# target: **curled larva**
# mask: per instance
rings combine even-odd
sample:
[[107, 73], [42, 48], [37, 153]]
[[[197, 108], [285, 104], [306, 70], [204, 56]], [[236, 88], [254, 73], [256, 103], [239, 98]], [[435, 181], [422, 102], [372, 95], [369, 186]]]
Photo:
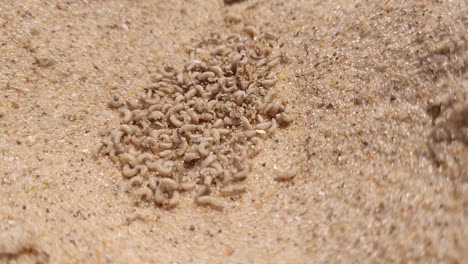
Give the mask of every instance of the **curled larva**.
[[135, 176], [137, 177], [132, 177], [129, 182], [130, 186], [138, 186], [142, 185], [143, 181], [143, 178], [140, 176]]
[[173, 170], [173, 165], [174, 165], [172, 161], [164, 161], [158, 160], [154, 162], [148, 162], [146, 163], [148, 168], [157, 172], [162, 176], [165, 177], [169, 177], [171, 174]]
[[205, 168], [207, 167], [212, 163], [217, 160], [217, 156], [212, 154], [210, 155], [203, 160], [201, 164], [201, 168]]
[[167, 193], [171, 193], [178, 188], [178, 184], [175, 180], [168, 178], [162, 178], [161, 180], [160, 178], [159, 184], [163, 191]]
[[180, 195], [178, 191], [174, 191], [172, 194], [172, 196], [167, 202], [163, 204], [163, 207], [167, 209], [171, 209], [175, 207], [179, 204], [180, 199]]
[[198, 124], [199, 122], [199, 116], [193, 109], [189, 109], [187, 112], [189, 115], [192, 123], [194, 124]]
[[[252, 142], [255, 147], [258, 147], [262, 145], [263, 144], [263, 140], [261, 138], [257, 137], [252, 137], [251, 139], [250, 137], [250, 142]], [[258, 150], [259, 152], [259, 149]]]
[[244, 101], [247, 96], [247, 95], [244, 91], [240, 90], [233, 93], [235, 94], [233, 94], [236, 104], [240, 106]]
[[220, 194], [223, 196], [231, 196], [240, 194], [245, 192], [246, 191], [246, 187], [245, 185], [235, 184], [237, 185], [232, 185], [226, 186], [220, 189]]
[[224, 93], [232, 93], [237, 90], [237, 86], [236, 85], [232, 85], [228, 87], [224, 86], [222, 86], [221, 89]]
[[155, 105], [159, 103], [160, 103], [161, 99], [159, 95], [157, 93], [153, 93], [153, 91], [148, 89], [146, 93], [142, 93], [141, 98], [147, 105]]
[[[124, 154], [119, 155], [119, 157], [121, 164], [128, 164], [132, 166], [134, 166], [136, 165], [136, 161], [135, 156], [128, 153], [124, 153]], [[140, 163], [139, 161], [138, 163]]]
[[122, 173], [125, 177], [130, 178], [134, 176], [138, 173], [138, 169], [135, 167], [131, 168], [129, 164], [125, 164], [122, 169]]
[[118, 129], [116, 129], [111, 132], [111, 134], [112, 140], [115, 145], [119, 144], [121, 141], [121, 139], [124, 134], [125, 133]]
[[189, 100], [193, 98], [198, 92], [198, 90], [194, 88], [191, 89], [187, 92], [186, 92], [184, 96], [185, 96], [186, 100]]
[[195, 197], [207, 196], [207, 195], [211, 194], [211, 189], [210, 187], [206, 185], [202, 185], [200, 189], [196, 192]]
[[216, 66], [212, 66], [208, 69], [213, 72], [220, 77], [222, 77], [224, 75], [223, 71], [220, 66], [214, 65]]
[[149, 114], [148, 118], [151, 120], [162, 120], [164, 118], [164, 114], [160, 111], [153, 111]]
[[202, 197], [197, 197], [195, 200], [196, 204], [202, 206], [206, 206], [211, 208], [215, 210], [219, 210], [219, 211], [223, 210], [225, 206], [223, 202], [219, 199], [211, 196], [200, 196]]
[[267, 106], [265, 110], [265, 112], [269, 114], [269, 115], [273, 117], [274, 116], [280, 112], [284, 111], [284, 107], [281, 101], [282, 100], [277, 99], [272, 103]]
[[151, 201], [153, 198], [153, 191], [149, 188], [145, 186], [141, 187], [136, 191], [137, 196], [142, 200], [147, 201]]
[[198, 152], [199, 152], [201, 156], [205, 157], [209, 155], [211, 153], [209, 149], [210, 145], [211, 144], [207, 141], [204, 141], [200, 143], [198, 147]]
[[214, 72], [208, 71], [202, 73], [197, 76], [197, 80], [202, 81], [208, 80], [210, 78], [214, 78], [216, 76]]
[[177, 113], [182, 110], [184, 109], [184, 104], [182, 103], [178, 103], [180, 104], [177, 104], [173, 106], [168, 109], [165, 115], [165, 119], [166, 118], [170, 116], [175, 113]]
[[211, 176], [215, 176], [220, 173], [218, 171], [216, 168], [208, 167], [206, 168], [202, 168], [200, 171], [200, 175], [204, 176], [203, 177]]
[[254, 28], [256, 27], [251, 26], [247, 26], [242, 30], [246, 33], [253, 39], [254, 38], [258, 35], [258, 31]]
[[151, 161], [155, 158], [154, 157], [152, 154], [148, 153], [143, 153], [137, 156], [137, 163], [139, 164], [143, 164], [147, 161]]
[[294, 167], [286, 171], [282, 171], [278, 172], [277, 173], [276, 177], [274, 179], [277, 181], [287, 181], [291, 180], [298, 174], [299, 170], [299, 168], [298, 167]]
[[109, 101], [109, 106], [112, 108], [119, 108], [125, 105], [125, 101], [122, 97], [117, 95], [113, 95], [110, 102]]
[[185, 153], [183, 158], [185, 162], [189, 162], [195, 160], [200, 159], [200, 155], [198, 153], [192, 152], [187, 152]]
[[127, 108], [121, 108], [119, 111], [119, 113], [123, 123], [128, 123], [132, 121], [133, 116], [132, 111]]
[[248, 174], [250, 171], [250, 166], [247, 164], [245, 164], [243, 170], [237, 172], [232, 175], [233, 180], [240, 181], [245, 180], [248, 175]]
[[143, 165], [138, 165], [135, 167], [138, 171], [138, 175], [141, 175], [145, 177], [148, 175], [148, 170], [147, 166]]
[[124, 133], [128, 135], [132, 135], [135, 132], [134, 127], [133, 127], [129, 125], [121, 125], [120, 128], [120, 130]]
[[275, 118], [279, 123], [281, 126], [285, 126], [291, 123], [293, 120], [292, 116], [288, 115], [289, 114], [282, 112], [284, 113], [277, 114]]
[[244, 128], [249, 130], [253, 129], [253, 128], [250, 122], [245, 116], [241, 116], [241, 119], [240, 117], [243, 127], [244, 125]]
[[170, 115], [170, 119], [169, 117], [171, 123], [173, 126], [178, 128], [179, 127], [183, 126], [184, 124], [184, 122], [183, 122], [178, 119], [177, 118], [175, 115], [176, 114], [174, 114]]
[[160, 69], [160, 73], [165, 77], [174, 77], [177, 73], [175, 68], [171, 66], [167, 65], [165, 66]]

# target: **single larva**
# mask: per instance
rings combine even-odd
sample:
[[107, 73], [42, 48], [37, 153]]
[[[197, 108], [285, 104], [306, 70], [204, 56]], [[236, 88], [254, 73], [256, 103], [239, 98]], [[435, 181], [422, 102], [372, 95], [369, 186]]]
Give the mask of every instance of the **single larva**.
[[161, 158], [171, 159], [175, 157], [176, 155], [174, 151], [167, 149], [169, 150], [164, 150], [159, 152], [158, 155]]
[[[172, 149], [173, 149], [174, 145], [172, 142], [160, 142], [159, 145], [160, 148], [165, 150]], [[167, 136], [166, 134], [165, 136]]]
[[211, 153], [209, 149], [210, 145], [211, 144], [207, 141], [204, 141], [200, 143], [198, 147], [198, 152], [199, 152], [201, 156], [205, 157], [209, 155]]
[[255, 129], [260, 130], [265, 130], [271, 127], [272, 124], [271, 121], [267, 121], [267, 122], [260, 123], [256, 125], [255, 124]]
[[202, 196], [195, 199], [196, 203], [201, 206], [207, 206], [213, 209], [218, 210], [220, 211], [224, 209], [225, 206], [223, 202], [219, 199], [215, 197], [209, 196]]
[[165, 115], [165, 118], [169, 117], [171, 115], [180, 111], [184, 109], [184, 104], [182, 103], [180, 103], [170, 107], [167, 111]]
[[247, 118], [248, 117], [242, 116], [241, 115], [241, 119], [240, 117], [243, 127], [244, 125], [244, 128], [249, 130], [253, 129], [253, 128], [250, 122]]
[[281, 61], [281, 56], [277, 56], [277, 57], [272, 58], [267, 64], [268, 67], [272, 68], [279, 64]]
[[117, 95], [113, 95], [110, 102], [109, 101], [109, 106], [112, 108], [119, 108], [125, 105], [125, 100], [121, 97]]
[[186, 152], [188, 147], [188, 143], [186, 139], [184, 137], [181, 141], [181, 143], [176, 151], [176, 155], [179, 156], [183, 156]]
[[164, 193], [161, 188], [162, 187], [158, 186], [155, 191], [154, 194], [154, 201], [157, 205], [161, 205], [165, 202], [166, 198], [164, 195]]
[[130, 178], [134, 176], [138, 173], [138, 169], [135, 167], [131, 168], [129, 164], [126, 164], [123, 166], [122, 173], [125, 177]]
[[[125, 154], [120, 154], [119, 157], [121, 164], [127, 164], [131, 166], [135, 166], [136, 164], [136, 160], [135, 156], [132, 155], [128, 153], [123, 153]], [[142, 163], [140, 162], [139, 162], [137, 163]]]
[[246, 186], [237, 184], [238, 185], [232, 185], [226, 186], [220, 189], [220, 194], [223, 196], [230, 196], [242, 194], [242, 193], [246, 192]]
[[206, 185], [202, 185], [200, 189], [199, 189], [195, 195], [195, 197], [207, 196], [207, 195], [211, 194], [211, 189], [210, 187]]
[[212, 154], [210, 155], [203, 160], [201, 164], [201, 168], [205, 168], [207, 167], [212, 163], [217, 160], [217, 156]]
[[200, 159], [200, 155], [198, 153], [192, 152], [186, 152], [183, 157], [184, 161], [189, 162], [191, 161]]
[[119, 112], [123, 123], [130, 123], [132, 120], [133, 116], [132, 111], [127, 108], [122, 108], [118, 110], [120, 111]]
[[183, 192], [189, 191], [194, 189], [195, 188], [195, 184], [193, 183], [181, 183], [178, 190], [179, 190]]
[[132, 186], [138, 186], [142, 185], [143, 181], [143, 178], [140, 176], [134, 176], [136, 177], [132, 177], [129, 181], [129, 184]]
[[171, 193], [178, 188], [178, 184], [175, 180], [168, 178], [161, 178], [159, 182], [159, 186], [161, 187], [163, 191], [167, 193]]
[[161, 68], [160, 73], [165, 77], [174, 77], [176, 75], [176, 71], [174, 67], [170, 66], [165, 66]]
[[247, 164], [243, 164], [244, 168], [240, 171], [237, 172], [232, 175], [232, 179], [237, 181], [241, 181], [246, 179], [247, 176], [250, 171], [250, 166]]
[[126, 105], [127, 103], [127, 105], [130, 110], [141, 109], [142, 107], [141, 103], [135, 100], [127, 100]]
[[149, 169], [158, 172], [159, 174], [160, 175], [164, 177], [169, 177], [171, 174], [173, 170], [173, 162], [171, 161], [164, 161], [158, 160], [154, 162], [147, 162], [146, 164], [148, 168]]
[[115, 145], [119, 144], [121, 141], [121, 139], [124, 134], [124, 132], [118, 129], [116, 129], [111, 132], [111, 136], [112, 140]]
[[153, 192], [150, 188], [143, 186], [144, 187], [140, 187], [136, 192], [137, 196], [140, 197], [141, 200], [147, 201], [151, 201], [153, 198]]
[[143, 164], [147, 161], [152, 161], [154, 159], [154, 155], [153, 155], [149, 153], [143, 153], [139, 155], [138, 155], [136, 160], [137, 160], [138, 165], [139, 164]]
[[179, 127], [183, 126], [184, 124], [184, 122], [183, 122], [178, 119], [177, 118], [173, 113], [171, 116], [170, 114], [170, 118], [169, 118], [172, 125], [178, 128]]
[[202, 81], [208, 80], [209, 78], [213, 78], [215, 77], [215, 73], [211, 71], [207, 71], [207, 72], [202, 73], [197, 76], [197, 80]]
[[167, 209], [171, 209], [175, 207], [179, 204], [180, 199], [180, 195], [178, 191], [174, 191], [172, 194], [172, 197], [162, 206]]
[[133, 127], [129, 125], [121, 125], [120, 127], [120, 131], [121, 131], [127, 135], [132, 135], [134, 132], [134, 127]]
[[249, 35], [249, 37], [254, 38], [258, 35], [258, 31], [254, 28], [256, 27], [250, 26], [246, 26], [248, 27], [245, 27], [243, 31]]
[[297, 167], [293, 167], [288, 170], [285, 171], [281, 171], [277, 172], [276, 176], [274, 179], [277, 181], [287, 181], [291, 180], [298, 174], [299, 170], [299, 168]]
[[155, 176], [150, 176], [148, 179], [148, 185], [152, 190], [156, 190], [156, 189], [158, 186], [158, 178]]
[[281, 114], [277, 114], [275, 118], [279, 123], [281, 126], [285, 126], [293, 122], [293, 118], [289, 115], [286, 113], [279, 113]]

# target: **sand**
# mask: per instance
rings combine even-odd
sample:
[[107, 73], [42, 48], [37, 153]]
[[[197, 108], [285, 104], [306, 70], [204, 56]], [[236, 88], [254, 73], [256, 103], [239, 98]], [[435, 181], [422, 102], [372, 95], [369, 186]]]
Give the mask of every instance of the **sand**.
[[[0, 5], [0, 262], [25, 263], [206, 263], [346, 263], [379, 262], [462, 263], [467, 256], [468, 240], [465, 230], [468, 205], [468, 42], [467, 1], [347, 1], [343, 0], [247, 1], [225, 6], [221, 0], [189, 1], [67, 1], [5, 0]], [[225, 32], [236, 26], [225, 23], [227, 14], [239, 14], [243, 25], [250, 25], [279, 36], [279, 45], [287, 60], [275, 69], [279, 80], [274, 89], [287, 101], [295, 121], [288, 128], [279, 130], [265, 142], [265, 148], [253, 161], [253, 169], [247, 180], [248, 192], [221, 212], [193, 205], [193, 194], [183, 196], [179, 207], [171, 211], [139, 204], [119, 170], [108, 158], [93, 154], [104, 133], [119, 124], [119, 116], [106, 105], [113, 93], [134, 97], [163, 63], [168, 62], [180, 67], [187, 58], [185, 51], [192, 41], [214, 32]], [[276, 173], [292, 166], [301, 171], [291, 182], [274, 181]]]

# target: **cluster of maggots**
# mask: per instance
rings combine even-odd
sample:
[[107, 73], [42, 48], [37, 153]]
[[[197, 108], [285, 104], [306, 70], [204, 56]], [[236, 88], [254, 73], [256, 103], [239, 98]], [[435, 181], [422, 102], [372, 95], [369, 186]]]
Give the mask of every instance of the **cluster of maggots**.
[[196, 204], [222, 210], [226, 205], [224, 200], [219, 196], [230, 197], [238, 196], [246, 191], [244, 183], [251, 169], [250, 159], [259, 152], [264, 138], [272, 133], [279, 127], [288, 125], [292, 120], [285, 110], [286, 102], [274, 94], [271, 89], [276, 83], [276, 77], [271, 70], [283, 60], [281, 54], [272, 54], [275, 38], [272, 34], [259, 33], [254, 27], [248, 26], [241, 32], [228, 35], [212, 34], [209, 38], [199, 42], [188, 50], [189, 60], [181, 70], [169, 65], [162, 66], [150, 85], [144, 88], [137, 100], [125, 100], [120, 96], [114, 94], [109, 105], [121, 114], [121, 126], [109, 132], [102, 142], [101, 154], [109, 155], [114, 162], [120, 166], [123, 176], [128, 179], [138, 197], [138, 201], [145, 201], [167, 209], [173, 208], [178, 205], [181, 193], [196, 189], [195, 200]]

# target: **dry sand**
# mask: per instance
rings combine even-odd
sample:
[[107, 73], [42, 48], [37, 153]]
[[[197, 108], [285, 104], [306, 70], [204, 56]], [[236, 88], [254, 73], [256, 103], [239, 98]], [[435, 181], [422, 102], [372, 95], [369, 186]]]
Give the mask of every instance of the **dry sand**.
[[[0, 262], [101, 263], [185, 263], [189, 262], [240, 263], [343, 263], [380, 262], [461, 263], [467, 258], [468, 238], [465, 232], [468, 203], [468, 42], [467, 2], [463, 0], [443, 1], [352, 1], [345, 0], [247, 1], [225, 7], [221, 0], [198, 1], [167, 1], [73, 0], [69, 1], [5, 0], [0, 3]], [[115, 91], [130, 98], [136, 95], [164, 61], [181, 67], [186, 57], [184, 51], [194, 39], [230, 29], [223, 19], [227, 13], [240, 14], [243, 23], [276, 34], [287, 61], [276, 69], [279, 81], [275, 88], [287, 101], [296, 121], [266, 141], [265, 150], [253, 161], [255, 166], [247, 181], [248, 193], [223, 213], [195, 206], [191, 195], [182, 196], [182, 205], [171, 211], [135, 204], [135, 197], [115, 166], [107, 157], [94, 158], [92, 154], [103, 133], [118, 124], [119, 118], [106, 104]], [[275, 173], [289, 166], [298, 166], [302, 170], [291, 183], [274, 182]]]

